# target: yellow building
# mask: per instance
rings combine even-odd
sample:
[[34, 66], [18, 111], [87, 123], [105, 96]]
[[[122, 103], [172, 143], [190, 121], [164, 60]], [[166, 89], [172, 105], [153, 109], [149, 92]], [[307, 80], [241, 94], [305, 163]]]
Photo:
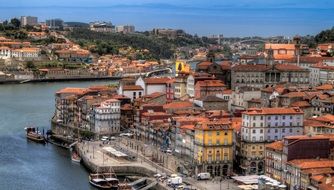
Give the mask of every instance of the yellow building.
[[203, 172], [209, 172], [213, 176], [225, 176], [230, 175], [233, 169], [233, 162], [234, 154], [233, 152], [234, 148], [233, 144], [234, 132], [229, 119], [222, 119], [218, 120], [197, 123], [195, 127], [195, 143], [194, 158], [196, 165], [196, 169], [195, 167], [196, 174]]
[[185, 61], [177, 60], [175, 63], [175, 68], [176, 74], [180, 73], [189, 74], [190, 70], [190, 68], [189, 63], [188, 65]]

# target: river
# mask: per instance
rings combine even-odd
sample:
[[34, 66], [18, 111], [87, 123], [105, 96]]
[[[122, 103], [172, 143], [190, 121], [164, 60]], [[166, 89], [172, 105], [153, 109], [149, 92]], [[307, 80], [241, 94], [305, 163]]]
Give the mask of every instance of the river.
[[84, 167], [76, 163], [71, 163], [69, 151], [54, 146], [50, 144], [44, 145], [34, 143], [26, 140], [24, 128], [27, 125], [33, 125], [46, 130], [50, 128], [50, 121], [55, 109], [54, 95], [57, 90], [66, 87], [87, 87], [93, 85], [100, 85], [113, 83], [109, 81], [97, 81], [95, 82], [77, 82], [55, 83], [16, 84], [12, 85], [1, 85], [0, 88], [0, 189], [7, 190], [19, 190], [23, 189], [36, 190], [61, 190], [65, 189], [78, 190], [88, 190], [93, 189], [88, 182], [88, 174]]

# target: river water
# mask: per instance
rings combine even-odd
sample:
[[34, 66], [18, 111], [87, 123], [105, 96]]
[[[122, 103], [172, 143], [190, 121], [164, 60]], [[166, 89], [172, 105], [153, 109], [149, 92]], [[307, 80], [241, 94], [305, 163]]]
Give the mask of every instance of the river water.
[[57, 90], [66, 87], [87, 87], [93, 85], [111, 84], [111, 81], [100, 81], [96, 82], [77, 82], [55, 83], [20, 84], [0, 85], [0, 190], [42, 190], [46, 189], [51, 190], [85, 190], [93, 189], [88, 182], [88, 174], [84, 167], [76, 163], [71, 163], [69, 151], [54, 146], [50, 144], [44, 145], [34, 143], [26, 140], [24, 128], [27, 125], [33, 125], [46, 130], [50, 128], [50, 121], [55, 109], [54, 95]]

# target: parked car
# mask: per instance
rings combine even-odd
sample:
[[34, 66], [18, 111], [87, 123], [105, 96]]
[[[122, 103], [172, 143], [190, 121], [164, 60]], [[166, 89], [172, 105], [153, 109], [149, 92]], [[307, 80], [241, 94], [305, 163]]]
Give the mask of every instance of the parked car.
[[102, 136], [101, 141], [108, 141], [109, 139], [110, 138], [106, 136]]
[[197, 180], [207, 180], [211, 178], [211, 177], [210, 173], [199, 173], [197, 176]]

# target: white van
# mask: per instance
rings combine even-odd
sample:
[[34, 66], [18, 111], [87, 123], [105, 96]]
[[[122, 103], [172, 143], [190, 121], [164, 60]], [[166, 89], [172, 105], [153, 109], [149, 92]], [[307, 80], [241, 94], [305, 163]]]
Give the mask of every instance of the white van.
[[211, 177], [210, 173], [199, 173], [197, 176], [197, 180], [207, 180], [211, 178]]

